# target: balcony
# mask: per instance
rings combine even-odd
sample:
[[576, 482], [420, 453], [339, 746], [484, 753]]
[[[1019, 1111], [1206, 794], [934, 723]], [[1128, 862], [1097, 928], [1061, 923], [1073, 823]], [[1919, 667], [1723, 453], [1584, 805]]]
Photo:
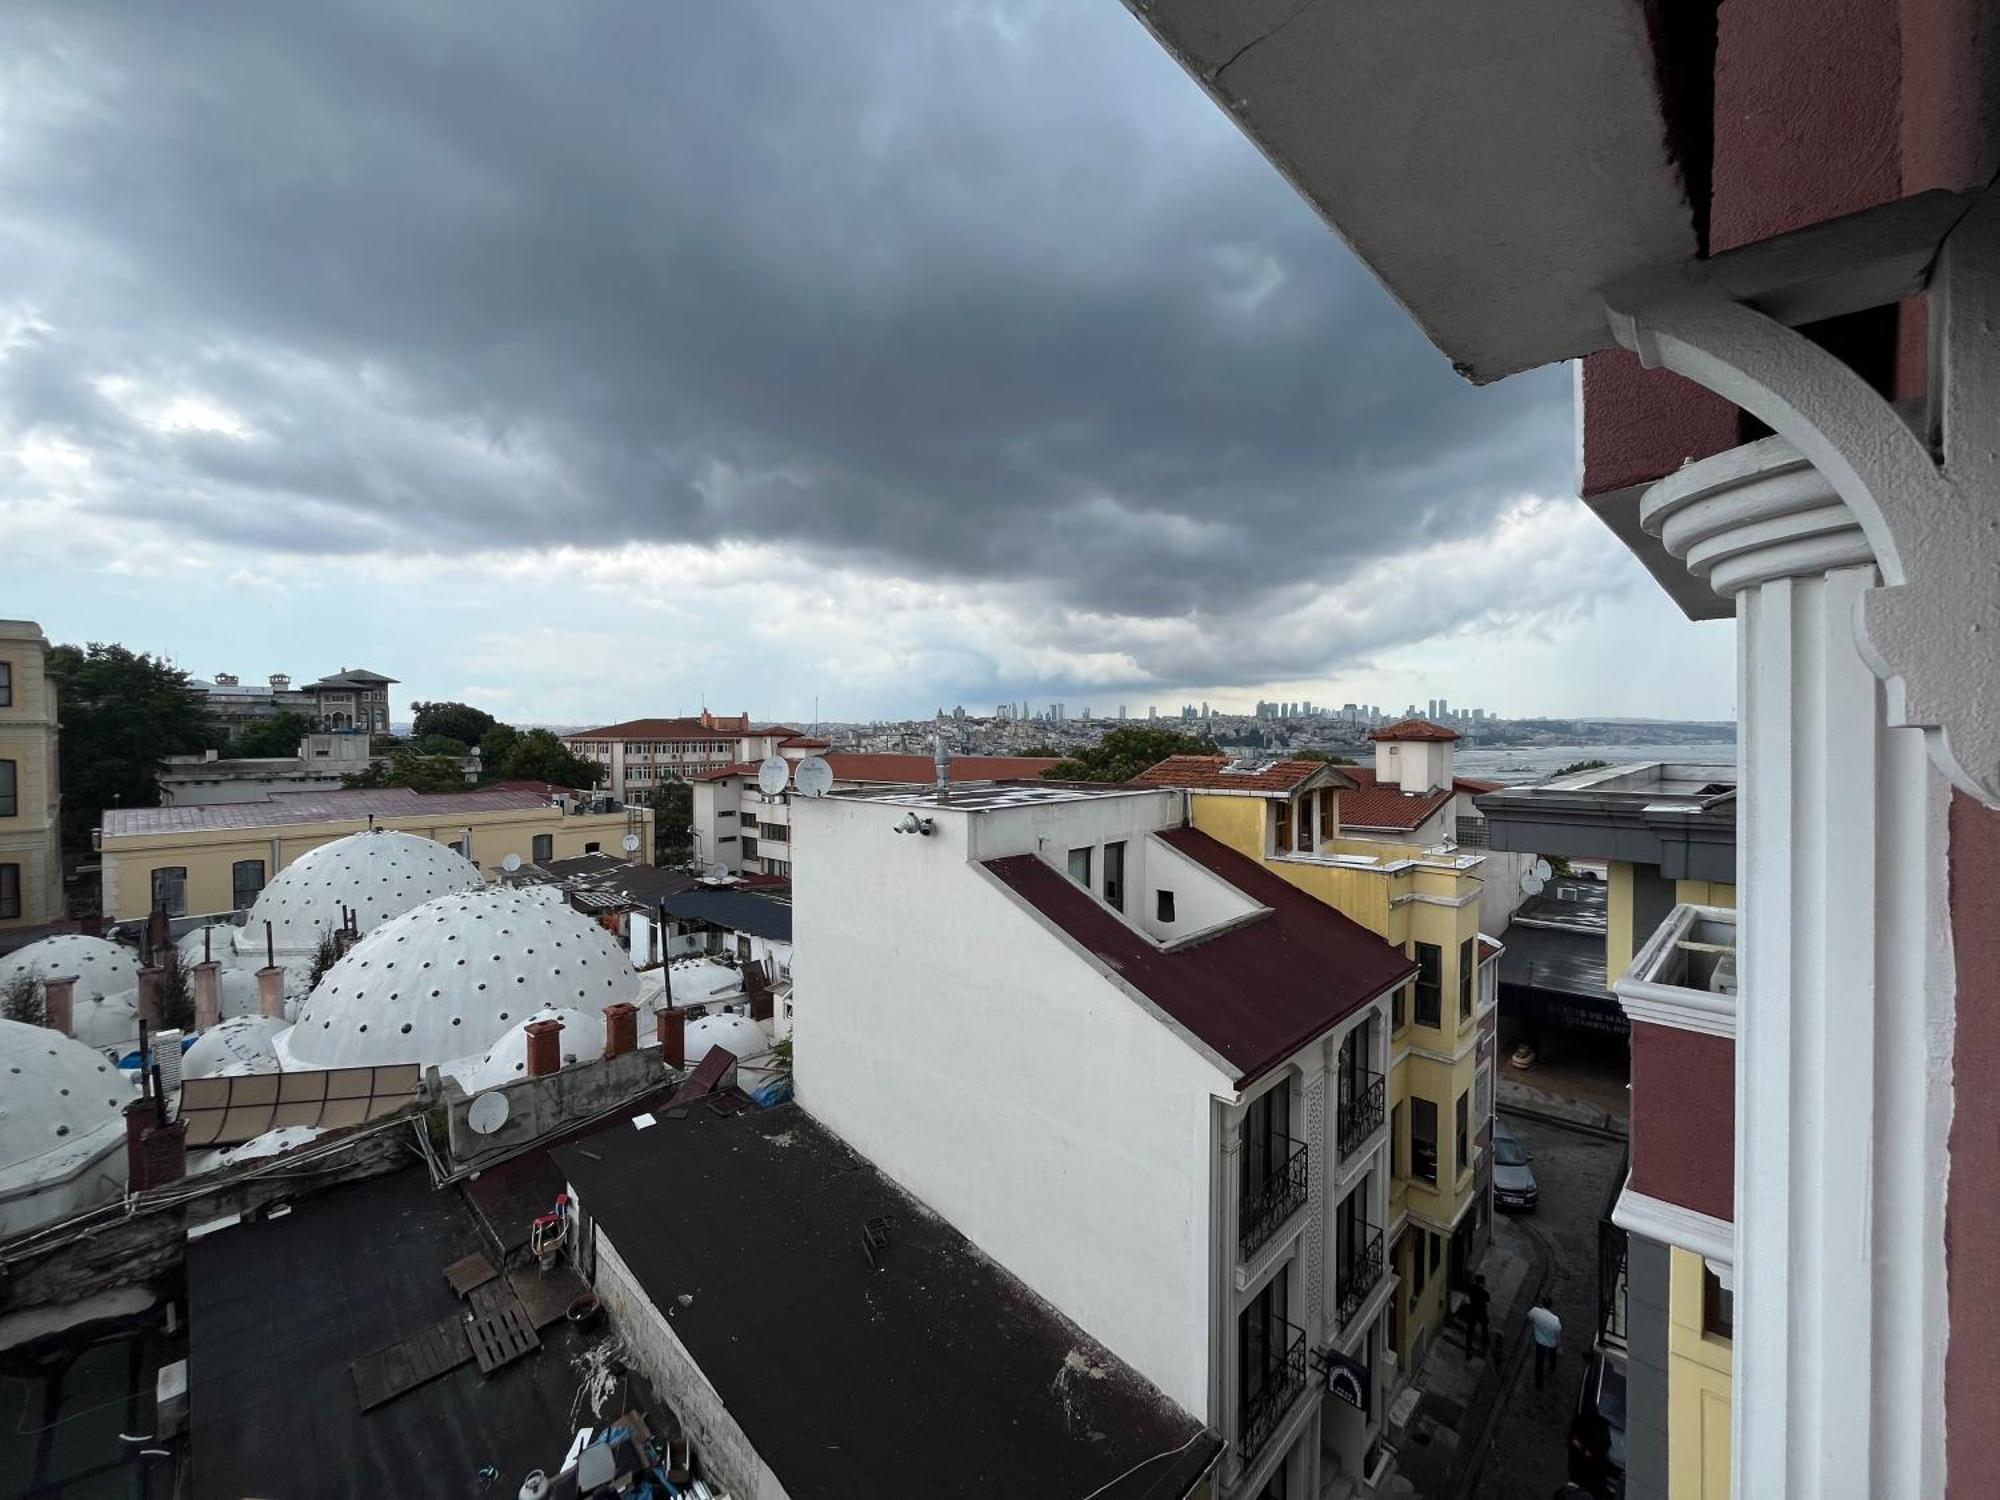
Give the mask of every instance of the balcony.
[[1337, 1326], [1343, 1329], [1350, 1323], [1385, 1274], [1385, 1259], [1381, 1230], [1363, 1223], [1354, 1225], [1348, 1251], [1337, 1267]]
[[1250, 1464], [1276, 1431], [1306, 1383], [1307, 1368], [1305, 1332], [1289, 1323], [1278, 1323], [1274, 1331], [1283, 1339], [1280, 1347], [1273, 1349], [1254, 1389], [1246, 1389], [1241, 1402], [1237, 1442], [1241, 1462]]
[[1283, 1150], [1283, 1156], [1261, 1181], [1246, 1180], [1243, 1186], [1239, 1231], [1241, 1255], [1246, 1258], [1254, 1254], [1306, 1201], [1308, 1193], [1308, 1169], [1307, 1146], [1282, 1136], [1272, 1143]]
[[1385, 1116], [1385, 1080], [1383, 1075], [1363, 1072], [1357, 1076], [1357, 1083], [1352, 1092], [1343, 1080], [1337, 1120], [1339, 1149], [1343, 1159], [1356, 1152], [1383, 1123]]

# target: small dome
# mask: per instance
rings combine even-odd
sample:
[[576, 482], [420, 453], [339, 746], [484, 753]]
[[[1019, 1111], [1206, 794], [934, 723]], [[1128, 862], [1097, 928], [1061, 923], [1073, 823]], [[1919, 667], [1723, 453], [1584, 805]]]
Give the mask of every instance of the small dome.
[[0, 988], [25, 973], [40, 978], [76, 977], [74, 997], [80, 1008], [83, 1002], [135, 988], [139, 962], [135, 951], [105, 939], [79, 934], [57, 934], [26, 945], [0, 959]]
[[687, 1066], [696, 1067], [713, 1047], [721, 1045], [741, 1061], [761, 1056], [771, 1050], [771, 1041], [763, 1025], [745, 1016], [725, 1013], [702, 1017], [688, 1024], [685, 1034], [685, 1053]]
[[281, 1052], [288, 1067], [325, 1068], [414, 1062], [425, 1066], [486, 1057], [507, 1032], [545, 1006], [600, 1016], [604, 1005], [639, 1000], [640, 979], [609, 933], [573, 909], [553, 889], [491, 887], [443, 896], [380, 925], [331, 968], [303, 1005]]
[[527, 1077], [527, 1027], [531, 1022], [554, 1019], [562, 1022], [559, 1044], [560, 1064], [565, 1067], [602, 1056], [607, 1026], [602, 1014], [590, 1015], [573, 1009], [545, 1006], [509, 1029], [484, 1057], [462, 1063], [453, 1074], [469, 1094]]
[[0, 1019], [0, 1236], [110, 1200], [123, 1188], [123, 1108], [135, 1095], [118, 1068], [86, 1046], [51, 1029]]
[[137, 1048], [139, 1034], [137, 989], [135, 984], [113, 994], [86, 999], [79, 993], [73, 1006], [73, 1030], [75, 1039], [95, 1049], [108, 1049], [121, 1054]]
[[182, 1078], [227, 1076], [278, 1071], [280, 1066], [275, 1041], [278, 1034], [288, 1029], [289, 1023], [281, 1019], [252, 1016], [224, 1020], [199, 1036], [183, 1056]]
[[670, 964], [668, 980], [674, 1005], [679, 1008], [720, 1003], [725, 999], [739, 999], [743, 989], [742, 975], [738, 970], [706, 958], [679, 959]]
[[485, 883], [476, 866], [445, 845], [419, 835], [379, 829], [349, 835], [314, 848], [285, 867], [260, 892], [235, 938], [239, 953], [261, 965], [265, 949], [265, 923], [271, 923], [271, 942], [280, 958], [312, 955], [324, 934], [339, 928], [343, 906], [353, 910], [362, 934], [439, 896], [480, 887]]
[[248, 966], [251, 957], [237, 951], [243, 930], [232, 924], [217, 922], [202, 925], [183, 934], [175, 943], [185, 963], [191, 967], [204, 961], [204, 941], [210, 958], [227, 968]]

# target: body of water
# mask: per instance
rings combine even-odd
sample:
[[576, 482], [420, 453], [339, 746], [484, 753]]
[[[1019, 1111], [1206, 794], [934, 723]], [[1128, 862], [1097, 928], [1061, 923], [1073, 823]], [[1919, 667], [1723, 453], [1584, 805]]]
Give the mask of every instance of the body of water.
[[1461, 748], [1454, 759], [1457, 774], [1514, 785], [1544, 781], [1562, 767], [1579, 761], [1601, 759], [1615, 764], [1659, 761], [1734, 765], [1737, 751], [1734, 741], [1701, 744], [1540, 746], [1511, 748]]

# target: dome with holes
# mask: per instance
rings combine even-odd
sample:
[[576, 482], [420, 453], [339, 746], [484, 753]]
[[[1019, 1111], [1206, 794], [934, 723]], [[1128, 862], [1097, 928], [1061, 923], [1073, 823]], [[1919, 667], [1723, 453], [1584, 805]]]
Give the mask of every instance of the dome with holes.
[[50, 936], [28, 944], [0, 958], [0, 989], [25, 974], [40, 979], [74, 977], [77, 982], [73, 993], [79, 1009], [87, 1002], [135, 988], [139, 963], [135, 951], [102, 938], [73, 933]]
[[289, 1027], [288, 1021], [252, 1015], [226, 1019], [203, 1033], [184, 1054], [182, 1068], [183, 1079], [217, 1076], [233, 1076], [280, 1071], [275, 1038]]
[[599, 1058], [603, 1053], [607, 1025], [601, 1012], [592, 1014], [549, 1005], [513, 1025], [483, 1057], [465, 1060], [451, 1072], [469, 1094], [527, 1077], [527, 1026], [534, 1021], [555, 1020], [563, 1026], [558, 1038], [559, 1064], [564, 1067]]
[[479, 888], [485, 883], [476, 866], [448, 846], [421, 836], [393, 830], [376, 829], [350, 835], [312, 849], [285, 867], [260, 891], [235, 939], [239, 953], [260, 963], [265, 953], [265, 923], [270, 923], [272, 945], [281, 960], [311, 956], [325, 934], [339, 928], [343, 907], [354, 910], [357, 927], [363, 934], [442, 895]]
[[570, 907], [554, 889], [494, 887], [443, 896], [380, 925], [332, 967], [309, 996], [279, 1048], [286, 1067], [326, 1068], [411, 1062], [427, 1065], [483, 1059], [509, 1030], [546, 1006], [601, 1016], [603, 1006], [640, 1000], [640, 978], [609, 933]]
[[117, 1067], [90, 1048], [51, 1029], [0, 1019], [0, 1238], [115, 1199], [124, 1192], [125, 1174], [123, 1108], [135, 1095]]
[[748, 1017], [725, 1012], [699, 1018], [689, 1023], [685, 1033], [685, 1056], [688, 1067], [693, 1068], [705, 1059], [711, 1049], [719, 1046], [726, 1049], [740, 1061], [761, 1057], [771, 1051], [772, 1043], [764, 1026]]

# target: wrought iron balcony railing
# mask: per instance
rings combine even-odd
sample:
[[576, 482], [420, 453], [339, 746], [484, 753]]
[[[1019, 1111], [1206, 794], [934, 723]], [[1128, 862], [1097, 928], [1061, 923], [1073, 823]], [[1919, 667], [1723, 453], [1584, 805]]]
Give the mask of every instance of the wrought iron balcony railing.
[[1245, 1464], [1251, 1462], [1276, 1431], [1306, 1383], [1307, 1364], [1304, 1330], [1283, 1322], [1276, 1329], [1283, 1342], [1272, 1349], [1264, 1370], [1253, 1374], [1253, 1386], [1242, 1393], [1237, 1442], [1240, 1457]]
[[1352, 1320], [1385, 1273], [1385, 1259], [1381, 1230], [1362, 1223], [1357, 1226], [1344, 1258], [1337, 1267], [1337, 1307], [1338, 1325], [1343, 1329]]
[[1245, 1179], [1242, 1193], [1239, 1232], [1241, 1254], [1246, 1257], [1254, 1253], [1305, 1203], [1308, 1192], [1308, 1169], [1307, 1148], [1303, 1143], [1280, 1137], [1284, 1154], [1260, 1180]]
[[1338, 1141], [1343, 1159], [1357, 1150], [1382, 1125], [1385, 1115], [1385, 1079], [1381, 1074], [1361, 1073], [1352, 1093], [1344, 1080], [1338, 1110]]

